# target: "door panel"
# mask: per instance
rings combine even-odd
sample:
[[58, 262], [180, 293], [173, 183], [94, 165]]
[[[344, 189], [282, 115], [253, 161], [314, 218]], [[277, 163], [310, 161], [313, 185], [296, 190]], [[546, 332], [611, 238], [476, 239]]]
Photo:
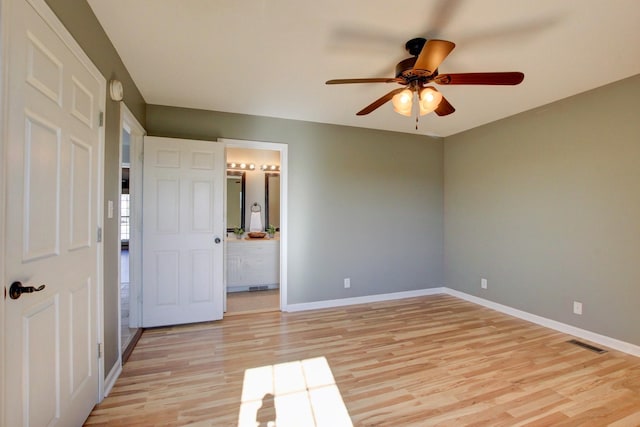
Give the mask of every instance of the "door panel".
[[69, 358], [70, 390], [71, 395], [74, 395], [83, 389], [83, 385], [88, 381], [91, 381], [93, 365], [91, 358], [93, 342], [92, 341], [92, 330], [91, 323], [92, 315], [91, 311], [93, 296], [91, 292], [92, 286], [88, 280], [82, 282], [70, 291], [70, 318], [71, 332], [70, 336], [71, 342], [71, 354]]
[[25, 112], [26, 129], [24, 139], [24, 181], [22, 186], [24, 194], [24, 211], [23, 234], [25, 238], [24, 253], [24, 261], [34, 260], [39, 258], [58, 255], [59, 247], [59, 210], [60, 202], [59, 185], [61, 169], [60, 164], [61, 128], [38, 117], [31, 113]]
[[146, 137], [144, 145], [143, 209], [143, 323], [145, 327], [207, 321], [222, 318], [223, 296], [223, 258], [222, 243], [215, 244], [215, 238], [223, 238], [223, 188], [225, 167], [223, 145], [215, 142], [185, 140], [168, 138]]
[[[60, 352], [59, 339], [51, 339], [51, 337], [59, 338], [60, 334], [59, 298], [55, 296], [31, 307], [22, 317], [24, 332], [24, 344], [23, 360], [28, 368], [22, 370], [24, 382], [28, 384], [23, 393], [24, 401], [22, 402], [24, 418], [30, 420], [28, 425], [41, 426], [56, 425], [55, 421], [59, 418], [61, 397], [60, 390]], [[7, 413], [11, 413], [12, 407], [7, 406]], [[12, 390], [6, 390], [8, 398]]]
[[93, 198], [91, 184], [93, 178], [91, 168], [93, 155], [91, 146], [72, 137], [70, 148], [70, 186], [69, 191], [70, 197], [69, 222], [71, 226], [69, 238], [69, 245], [70, 249], [75, 249], [88, 248], [91, 243], [91, 238], [92, 234], [91, 229], [91, 208], [90, 203]]
[[98, 127], [98, 112], [104, 99], [105, 82], [102, 76], [88, 68], [27, 0], [8, 0], [10, 35], [6, 51], [8, 61], [6, 189], [6, 238], [4, 251], [7, 287], [16, 280], [27, 286], [46, 288], [5, 301], [5, 335], [6, 351], [4, 379], [5, 412], [0, 421], [9, 426], [58, 426], [81, 425], [98, 400], [98, 282], [99, 248], [95, 237], [99, 219], [99, 156], [102, 146], [101, 131]]

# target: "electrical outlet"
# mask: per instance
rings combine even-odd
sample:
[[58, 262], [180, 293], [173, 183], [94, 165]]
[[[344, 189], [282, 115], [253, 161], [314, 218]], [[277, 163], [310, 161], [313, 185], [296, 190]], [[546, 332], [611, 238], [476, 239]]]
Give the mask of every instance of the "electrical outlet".
[[573, 303], [573, 313], [578, 315], [582, 315], [582, 313], [583, 307], [581, 302], [575, 301]]
[[481, 287], [482, 289], [486, 289], [488, 288], [488, 284], [487, 279], [483, 278], [481, 280]]
[[345, 278], [344, 281], [344, 287], [345, 289], [350, 288], [351, 284], [350, 283], [350, 278]]

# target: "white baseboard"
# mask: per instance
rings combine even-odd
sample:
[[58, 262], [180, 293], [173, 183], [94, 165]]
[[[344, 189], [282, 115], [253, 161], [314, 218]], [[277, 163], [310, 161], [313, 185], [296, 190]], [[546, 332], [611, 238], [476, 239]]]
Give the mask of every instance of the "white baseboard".
[[448, 288], [442, 288], [446, 294], [480, 305], [514, 317], [518, 318], [564, 333], [580, 338], [635, 356], [640, 357], [640, 346], [602, 335], [570, 325], [549, 319], [520, 310], [488, 300]]
[[109, 373], [105, 379], [104, 392], [104, 397], [107, 397], [115, 384], [122, 371], [122, 365], [119, 359], [118, 362], [114, 365]]
[[400, 299], [441, 294], [447, 294], [494, 310], [530, 322], [567, 334], [638, 357], [640, 357], [640, 346], [616, 339], [560, 322], [546, 318], [488, 300], [446, 287], [436, 287], [427, 289], [348, 298], [287, 305], [282, 311], [292, 312], [331, 308], [353, 305], [395, 300]]
[[416, 297], [439, 294], [445, 293], [445, 288], [441, 287], [433, 288], [393, 293], [373, 295], [321, 301], [305, 303], [291, 304], [287, 305], [282, 311], [292, 312], [331, 308], [358, 304], [362, 304], [393, 300]]

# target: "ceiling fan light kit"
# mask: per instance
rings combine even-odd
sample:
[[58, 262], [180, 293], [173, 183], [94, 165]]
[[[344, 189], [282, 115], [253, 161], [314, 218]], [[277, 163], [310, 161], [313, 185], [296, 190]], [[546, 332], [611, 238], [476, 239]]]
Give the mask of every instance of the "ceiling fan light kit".
[[420, 110], [420, 115], [424, 115], [436, 110], [443, 98], [441, 93], [431, 87], [427, 87], [422, 89], [420, 93], [420, 100], [419, 104]]
[[442, 100], [442, 94], [433, 88], [428, 86], [420, 90], [419, 94], [410, 89], [405, 89], [400, 92], [395, 94], [391, 99], [394, 111], [409, 118], [412, 114], [414, 98], [418, 98], [419, 115], [423, 116], [436, 110], [436, 109]]
[[325, 84], [380, 83], [397, 83], [406, 87], [392, 90], [355, 114], [365, 116], [391, 100], [394, 111], [405, 116], [411, 116], [414, 96], [418, 98], [419, 114], [424, 115], [434, 111], [438, 116], [445, 116], [453, 113], [455, 109], [441, 93], [428, 84], [432, 82], [441, 85], [516, 85], [522, 82], [524, 78], [524, 74], [520, 72], [502, 72], [439, 74], [438, 68], [455, 47], [454, 42], [434, 39], [415, 38], [408, 41], [405, 45], [406, 50], [413, 56], [400, 62], [396, 66], [396, 78], [372, 78], [338, 79], [329, 80]]
[[402, 115], [411, 116], [412, 108], [412, 103], [413, 93], [410, 89], [405, 89], [400, 92], [396, 94], [392, 97], [392, 104], [396, 112]]

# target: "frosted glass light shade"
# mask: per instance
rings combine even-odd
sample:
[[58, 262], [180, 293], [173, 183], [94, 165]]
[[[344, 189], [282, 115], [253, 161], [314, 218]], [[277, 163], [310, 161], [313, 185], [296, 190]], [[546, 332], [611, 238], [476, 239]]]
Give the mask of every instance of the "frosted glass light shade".
[[413, 93], [410, 89], [406, 89], [392, 97], [392, 103], [395, 111], [400, 114], [407, 116], [411, 116], [412, 104]]
[[438, 106], [442, 99], [442, 94], [431, 87], [427, 87], [422, 89], [420, 93], [420, 100], [419, 104], [420, 110], [420, 115], [424, 115], [429, 113], [435, 110]]

